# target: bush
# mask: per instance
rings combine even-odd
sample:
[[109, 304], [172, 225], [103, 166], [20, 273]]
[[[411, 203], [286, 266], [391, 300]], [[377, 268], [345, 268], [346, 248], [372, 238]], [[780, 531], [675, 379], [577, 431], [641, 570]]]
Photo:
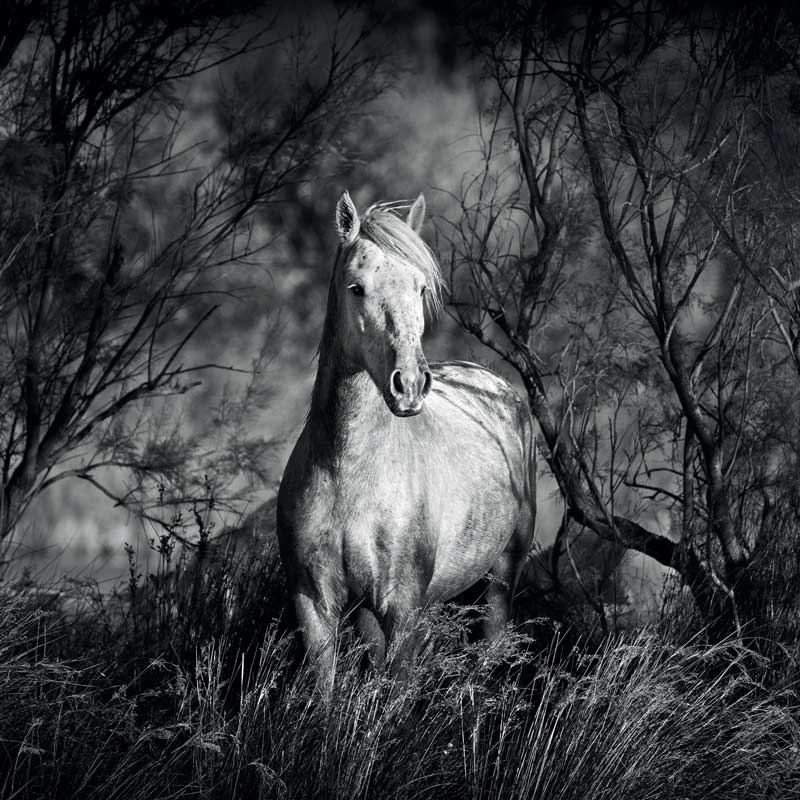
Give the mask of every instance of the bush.
[[[463, 611], [429, 612], [419, 621], [430, 641], [412, 672], [402, 679], [363, 670], [363, 649], [345, 635], [340, 648], [335, 689], [328, 707], [322, 704], [293, 635], [282, 624], [275, 608], [257, 647], [245, 646], [237, 609], [205, 630], [198, 615], [207, 612], [212, 592], [193, 606], [173, 604], [193, 619], [169, 618], [177, 638], [195, 642], [193, 655], [171, 648], [170, 640], [144, 619], [164, 599], [163, 586], [149, 579], [138, 586], [136, 597], [122, 592], [104, 604], [96, 599], [70, 611], [43, 611], [25, 598], [0, 595], [0, 737], [2, 741], [0, 797], [119, 798], [356, 798], [499, 797], [562, 800], [574, 798], [757, 798], [797, 796], [800, 791], [800, 733], [796, 695], [788, 689], [768, 691], [752, 678], [753, 653], [732, 642], [714, 646], [669, 644], [662, 636], [646, 633], [607, 640], [597, 652], [572, 649], [565, 660], [557, 639], [542, 652], [530, 638], [510, 632], [493, 643], [462, 644], [467, 622]], [[211, 580], [207, 569], [196, 580]]]

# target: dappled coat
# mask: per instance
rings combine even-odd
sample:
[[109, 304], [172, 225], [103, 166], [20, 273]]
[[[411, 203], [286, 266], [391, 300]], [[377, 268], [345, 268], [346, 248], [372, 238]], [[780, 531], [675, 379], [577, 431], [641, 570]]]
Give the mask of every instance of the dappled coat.
[[[491, 609], [486, 628], [491, 635], [507, 622], [514, 588], [532, 540], [535, 511], [536, 451], [531, 417], [526, 405], [504, 379], [477, 365], [460, 361], [428, 365], [421, 347], [425, 306], [435, 310], [441, 303], [441, 280], [435, 259], [418, 234], [425, 211], [421, 195], [403, 220], [388, 206], [372, 207], [361, 221], [346, 192], [336, 208], [340, 247], [332, 275], [315, 387], [308, 418], [284, 473], [278, 500], [278, 536], [297, 617], [310, 653], [328, 686], [333, 677], [336, 627], [345, 610], [357, 603], [367, 628], [382, 635], [373, 645], [377, 652], [424, 606], [452, 598], [492, 572], [486, 596]], [[409, 638], [404, 660], [413, 655], [414, 637]]]

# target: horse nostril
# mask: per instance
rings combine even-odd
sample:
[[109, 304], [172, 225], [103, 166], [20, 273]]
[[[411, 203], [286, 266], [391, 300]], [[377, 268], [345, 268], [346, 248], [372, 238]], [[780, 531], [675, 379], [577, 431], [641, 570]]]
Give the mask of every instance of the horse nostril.
[[404, 388], [400, 371], [396, 370], [392, 373], [391, 380], [391, 384], [392, 390], [395, 395], [402, 395], [404, 392]]
[[432, 384], [432, 374], [429, 370], [425, 370], [424, 375], [424, 381], [421, 394], [424, 399], [429, 394]]

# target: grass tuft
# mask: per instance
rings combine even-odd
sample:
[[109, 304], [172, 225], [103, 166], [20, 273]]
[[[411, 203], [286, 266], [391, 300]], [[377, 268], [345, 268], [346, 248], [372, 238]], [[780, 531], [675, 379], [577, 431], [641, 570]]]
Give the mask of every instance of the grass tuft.
[[243, 572], [231, 562], [208, 559], [195, 573], [172, 567], [142, 581], [132, 570], [134, 584], [106, 599], [89, 590], [67, 602], [53, 602], [54, 589], [38, 595], [0, 591], [0, 796], [4, 798], [305, 798], [517, 798], [552, 800], [624, 797], [628, 800], [776, 798], [800, 796], [800, 718], [796, 686], [790, 679], [763, 681], [763, 657], [734, 642], [676, 644], [654, 631], [607, 638], [599, 649], [565, 648], [557, 635], [539, 640], [510, 631], [496, 641], [464, 644], [471, 618], [465, 610], [433, 610], [418, 621], [429, 640], [412, 672], [402, 679], [364, 669], [365, 651], [348, 633], [340, 641], [335, 689], [328, 707], [319, 701], [313, 676], [283, 615], [280, 578], [264, 561]]

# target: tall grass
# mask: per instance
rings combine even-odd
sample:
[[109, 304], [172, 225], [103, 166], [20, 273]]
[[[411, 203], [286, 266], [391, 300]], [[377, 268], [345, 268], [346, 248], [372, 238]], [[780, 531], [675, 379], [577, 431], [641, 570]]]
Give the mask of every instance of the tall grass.
[[112, 598], [90, 593], [69, 610], [45, 609], [33, 598], [0, 592], [0, 797], [115, 798], [514, 798], [553, 800], [577, 798], [786, 798], [800, 796], [800, 715], [791, 682], [769, 690], [756, 678], [758, 656], [734, 643], [673, 645], [664, 636], [646, 632], [606, 640], [600, 649], [563, 651], [557, 635], [546, 645], [512, 632], [494, 642], [463, 645], [464, 618], [455, 612], [428, 614], [420, 621], [431, 642], [408, 677], [398, 679], [364, 669], [364, 649], [345, 635], [340, 644], [335, 690], [328, 706], [322, 704], [297, 642], [281, 616], [279, 573], [263, 584], [256, 575], [240, 575], [231, 563], [187, 574], [170, 561], [142, 580], [133, 568], [128, 586]]

